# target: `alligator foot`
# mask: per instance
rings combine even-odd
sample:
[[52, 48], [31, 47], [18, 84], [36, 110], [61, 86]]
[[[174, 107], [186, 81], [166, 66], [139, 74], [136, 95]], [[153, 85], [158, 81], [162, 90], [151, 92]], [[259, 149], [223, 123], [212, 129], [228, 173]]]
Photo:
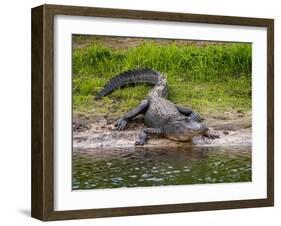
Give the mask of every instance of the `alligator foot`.
[[176, 106], [177, 110], [184, 115], [188, 116], [189, 117], [193, 120], [198, 122], [202, 122], [204, 119], [201, 117], [191, 109], [186, 107], [178, 106]]
[[143, 131], [138, 135], [138, 138], [136, 142], [135, 143], [136, 146], [139, 145], [141, 146], [145, 144], [146, 142], [147, 144], [148, 137], [147, 133]]
[[205, 120], [197, 114], [198, 113], [192, 112], [190, 115], [191, 119], [193, 119], [194, 121], [201, 122]]
[[140, 140], [140, 139], [136, 141], [135, 144], [137, 146], [143, 146], [146, 142], [144, 140]]
[[116, 128], [116, 129], [121, 130], [125, 129], [126, 125], [128, 124], [128, 120], [124, 118], [121, 118], [117, 120], [114, 125]]
[[219, 135], [210, 133], [205, 133], [207, 134], [202, 134], [203, 139], [207, 138], [208, 139], [215, 139], [221, 137]]

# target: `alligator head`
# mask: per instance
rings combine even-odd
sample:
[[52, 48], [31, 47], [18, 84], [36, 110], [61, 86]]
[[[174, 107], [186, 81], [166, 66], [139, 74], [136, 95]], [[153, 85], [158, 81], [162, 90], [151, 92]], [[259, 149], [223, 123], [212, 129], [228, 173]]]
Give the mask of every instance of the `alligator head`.
[[164, 132], [167, 138], [177, 141], [190, 141], [194, 136], [198, 136], [199, 135], [204, 134], [209, 130], [207, 126], [194, 120], [189, 117], [185, 117], [178, 119], [174, 119], [169, 123], [165, 126], [165, 130]]

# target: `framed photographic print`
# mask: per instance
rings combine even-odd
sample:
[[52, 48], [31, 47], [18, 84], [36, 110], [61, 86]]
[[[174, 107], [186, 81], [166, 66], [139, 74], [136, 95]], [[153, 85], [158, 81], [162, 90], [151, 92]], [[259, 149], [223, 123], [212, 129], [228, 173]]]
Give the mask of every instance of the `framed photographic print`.
[[273, 206], [274, 202], [274, 45], [274, 20], [268, 19], [205, 15], [52, 5], [43, 5], [32, 9], [32, 216], [45, 221], [54, 220], [106, 217], [241, 208]]

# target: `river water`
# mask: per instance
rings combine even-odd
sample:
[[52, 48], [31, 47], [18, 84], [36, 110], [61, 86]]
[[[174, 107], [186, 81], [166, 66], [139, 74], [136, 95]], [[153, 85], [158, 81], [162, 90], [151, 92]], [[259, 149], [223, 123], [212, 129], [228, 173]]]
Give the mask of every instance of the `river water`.
[[232, 147], [190, 147], [170, 148], [160, 147], [140, 147], [101, 149], [73, 149], [73, 155], [72, 190], [89, 189], [97, 189], [127, 187], [139, 187], [169, 185], [202, 184], [211, 183], [244, 182], [251, 182], [251, 146]]

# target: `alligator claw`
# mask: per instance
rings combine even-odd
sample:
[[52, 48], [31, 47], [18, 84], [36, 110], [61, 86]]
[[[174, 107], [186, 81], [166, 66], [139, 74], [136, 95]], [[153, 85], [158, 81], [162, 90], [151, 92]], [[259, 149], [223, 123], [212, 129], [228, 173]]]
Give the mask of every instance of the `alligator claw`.
[[117, 120], [114, 125], [118, 130], [122, 130], [125, 129], [126, 125], [128, 124], [128, 120], [123, 118], [121, 118]]
[[206, 134], [201, 135], [204, 137], [202, 138], [214, 139], [219, 138], [219, 135], [215, 134], [208, 133]]
[[197, 114], [193, 112], [192, 112], [190, 117], [194, 120], [198, 122], [201, 122], [205, 119], [202, 118]]
[[137, 140], [135, 143], [136, 147], [137, 145], [141, 146], [145, 144], [145, 141], [143, 140]]

